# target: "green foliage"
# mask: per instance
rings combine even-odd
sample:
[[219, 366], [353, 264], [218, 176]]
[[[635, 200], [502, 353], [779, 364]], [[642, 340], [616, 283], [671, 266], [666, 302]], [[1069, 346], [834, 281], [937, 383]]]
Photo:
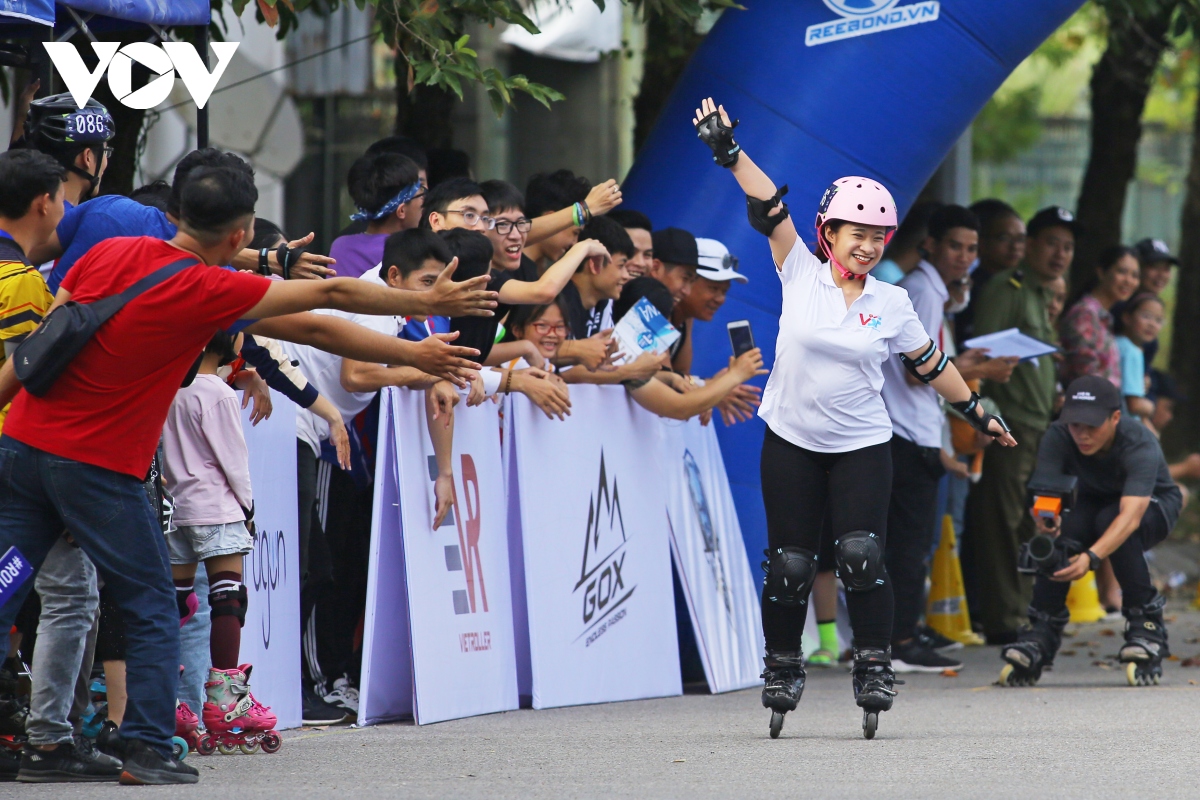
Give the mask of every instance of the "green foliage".
[[974, 121], [972, 132], [972, 149], [974, 159], [984, 163], [1001, 164], [1010, 160], [1036, 143], [1041, 135], [1042, 127], [1038, 111], [1041, 94], [1041, 86], [1034, 85], [1027, 88], [993, 96]]
[[[464, 84], [477, 84], [485, 89], [498, 116], [512, 103], [515, 92], [525, 93], [545, 106], [564, 97], [558, 90], [531, 81], [523, 75], [505, 75], [495, 68], [480, 65], [476, 51], [469, 46], [469, 36], [462, 32], [469, 21], [493, 26], [499, 22], [518, 25], [532, 33], [540, 32], [535, 24], [525, 13], [522, 0], [255, 0], [258, 20], [277, 29], [277, 36], [282, 39], [297, 26], [297, 12], [310, 10], [323, 14], [336, 10], [341, 4], [352, 2], [360, 9], [370, 5], [375, 8], [375, 28], [378, 36], [401, 53], [409, 68], [405, 79], [410, 90], [417, 85], [437, 86], [462, 98]], [[623, 0], [644, 14], [678, 18], [694, 24], [707, 9], [741, 8], [735, 0]], [[226, 1], [235, 13], [241, 13], [252, 0], [210, 0], [215, 11]], [[592, 0], [602, 10], [607, 0]]]

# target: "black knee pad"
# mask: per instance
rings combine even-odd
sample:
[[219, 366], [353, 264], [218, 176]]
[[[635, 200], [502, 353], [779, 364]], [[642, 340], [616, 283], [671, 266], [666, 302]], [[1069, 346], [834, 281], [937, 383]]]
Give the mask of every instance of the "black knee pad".
[[842, 535], [835, 540], [835, 558], [837, 566], [836, 574], [841, 580], [846, 590], [862, 592], [874, 590], [884, 583], [885, 572], [883, 548], [879, 539], [873, 532], [861, 531], [852, 531]]
[[238, 583], [236, 589], [231, 587], [212, 592], [208, 596], [212, 618], [229, 615], [236, 616], [240, 626], [244, 627], [248, 603], [248, 595], [245, 585]]
[[817, 573], [816, 555], [807, 550], [793, 547], [785, 547], [763, 552], [770, 559], [761, 564], [766, 574], [765, 586], [767, 598], [773, 602], [784, 607], [796, 607], [805, 604]]

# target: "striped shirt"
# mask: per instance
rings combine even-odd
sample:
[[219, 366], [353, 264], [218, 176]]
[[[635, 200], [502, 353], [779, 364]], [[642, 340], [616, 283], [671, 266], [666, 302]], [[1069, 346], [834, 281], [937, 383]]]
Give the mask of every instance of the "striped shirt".
[[[39, 325], [53, 301], [45, 281], [35, 266], [29, 264], [21, 247], [6, 235], [0, 234], [0, 342], [19, 341], [27, 336]], [[8, 405], [0, 410], [0, 427], [8, 412]], [[4, 359], [4, 351], [0, 348], [0, 365]]]

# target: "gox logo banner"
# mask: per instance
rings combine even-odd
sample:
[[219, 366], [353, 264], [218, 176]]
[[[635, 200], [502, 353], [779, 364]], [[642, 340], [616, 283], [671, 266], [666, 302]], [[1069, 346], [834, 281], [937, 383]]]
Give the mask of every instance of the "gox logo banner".
[[[83, 108], [106, 71], [110, 90], [120, 103], [130, 108], [143, 110], [153, 108], [168, 98], [177, 74], [198, 107], [203, 109], [240, 44], [235, 42], [218, 42], [211, 45], [218, 62], [211, 71], [207, 69], [194, 46], [183, 42], [167, 42], [157, 45], [146, 42], [137, 42], [124, 45], [114, 42], [92, 42], [91, 46], [98, 61], [95, 69], [88, 69], [75, 45], [65, 42], [45, 42], [44, 46], [66, 87], [79, 107]], [[135, 61], [155, 75], [147, 84], [135, 91], [132, 85], [133, 65]]]
[[626, 586], [622, 571], [625, 565], [627, 540], [621, 509], [617, 482], [614, 475], [610, 488], [603, 453], [601, 452], [598, 483], [595, 493], [591, 497], [579, 578], [572, 592], [582, 601], [582, 631], [575, 641], [586, 636], [585, 646], [589, 646], [626, 615], [626, 610], [622, 607], [633, 594], [635, 586]]

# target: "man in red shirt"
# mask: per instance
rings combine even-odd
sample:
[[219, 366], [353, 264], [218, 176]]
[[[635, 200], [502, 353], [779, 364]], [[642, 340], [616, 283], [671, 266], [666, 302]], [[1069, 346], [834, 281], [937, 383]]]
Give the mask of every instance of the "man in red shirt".
[[[429, 302], [430, 293], [406, 292], [351, 279], [280, 282], [209, 266], [227, 263], [251, 235], [257, 192], [249, 175], [229, 168], [210, 168], [191, 177], [183, 191], [179, 233], [168, 242], [150, 237], [114, 238], [93, 247], [67, 274], [55, 299], [55, 307], [71, 300], [85, 304], [120, 292], [161, 267], [184, 258], [195, 263], [132, 300], [97, 332], [43, 397], [20, 392], [10, 362], [0, 369], [0, 406], [15, 396], [0, 441], [0, 553], [14, 544], [36, 568], [65, 526], [94, 563], [121, 606], [126, 626], [129, 700], [121, 733], [127, 744], [122, 783], [191, 783], [199, 780], [196, 770], [170, 757], [179, 657], [178, 615], [161, 528], [141, 489], [171, 401], [194, 361], [214, 333], [240, 320], [276, 317], [322, 307], [367, 314], [483, 313], [495, 295], [481, 290], [485, 279], [452, 284], [448, 267], [437, 303]], [[478, 353], [434, 339], [429, 351], [453, 350], [451, 370], [472, 366], [461, 357]], [[10, 624], [24, 597], [22, 591], [0, 610], [0, 629]]]

